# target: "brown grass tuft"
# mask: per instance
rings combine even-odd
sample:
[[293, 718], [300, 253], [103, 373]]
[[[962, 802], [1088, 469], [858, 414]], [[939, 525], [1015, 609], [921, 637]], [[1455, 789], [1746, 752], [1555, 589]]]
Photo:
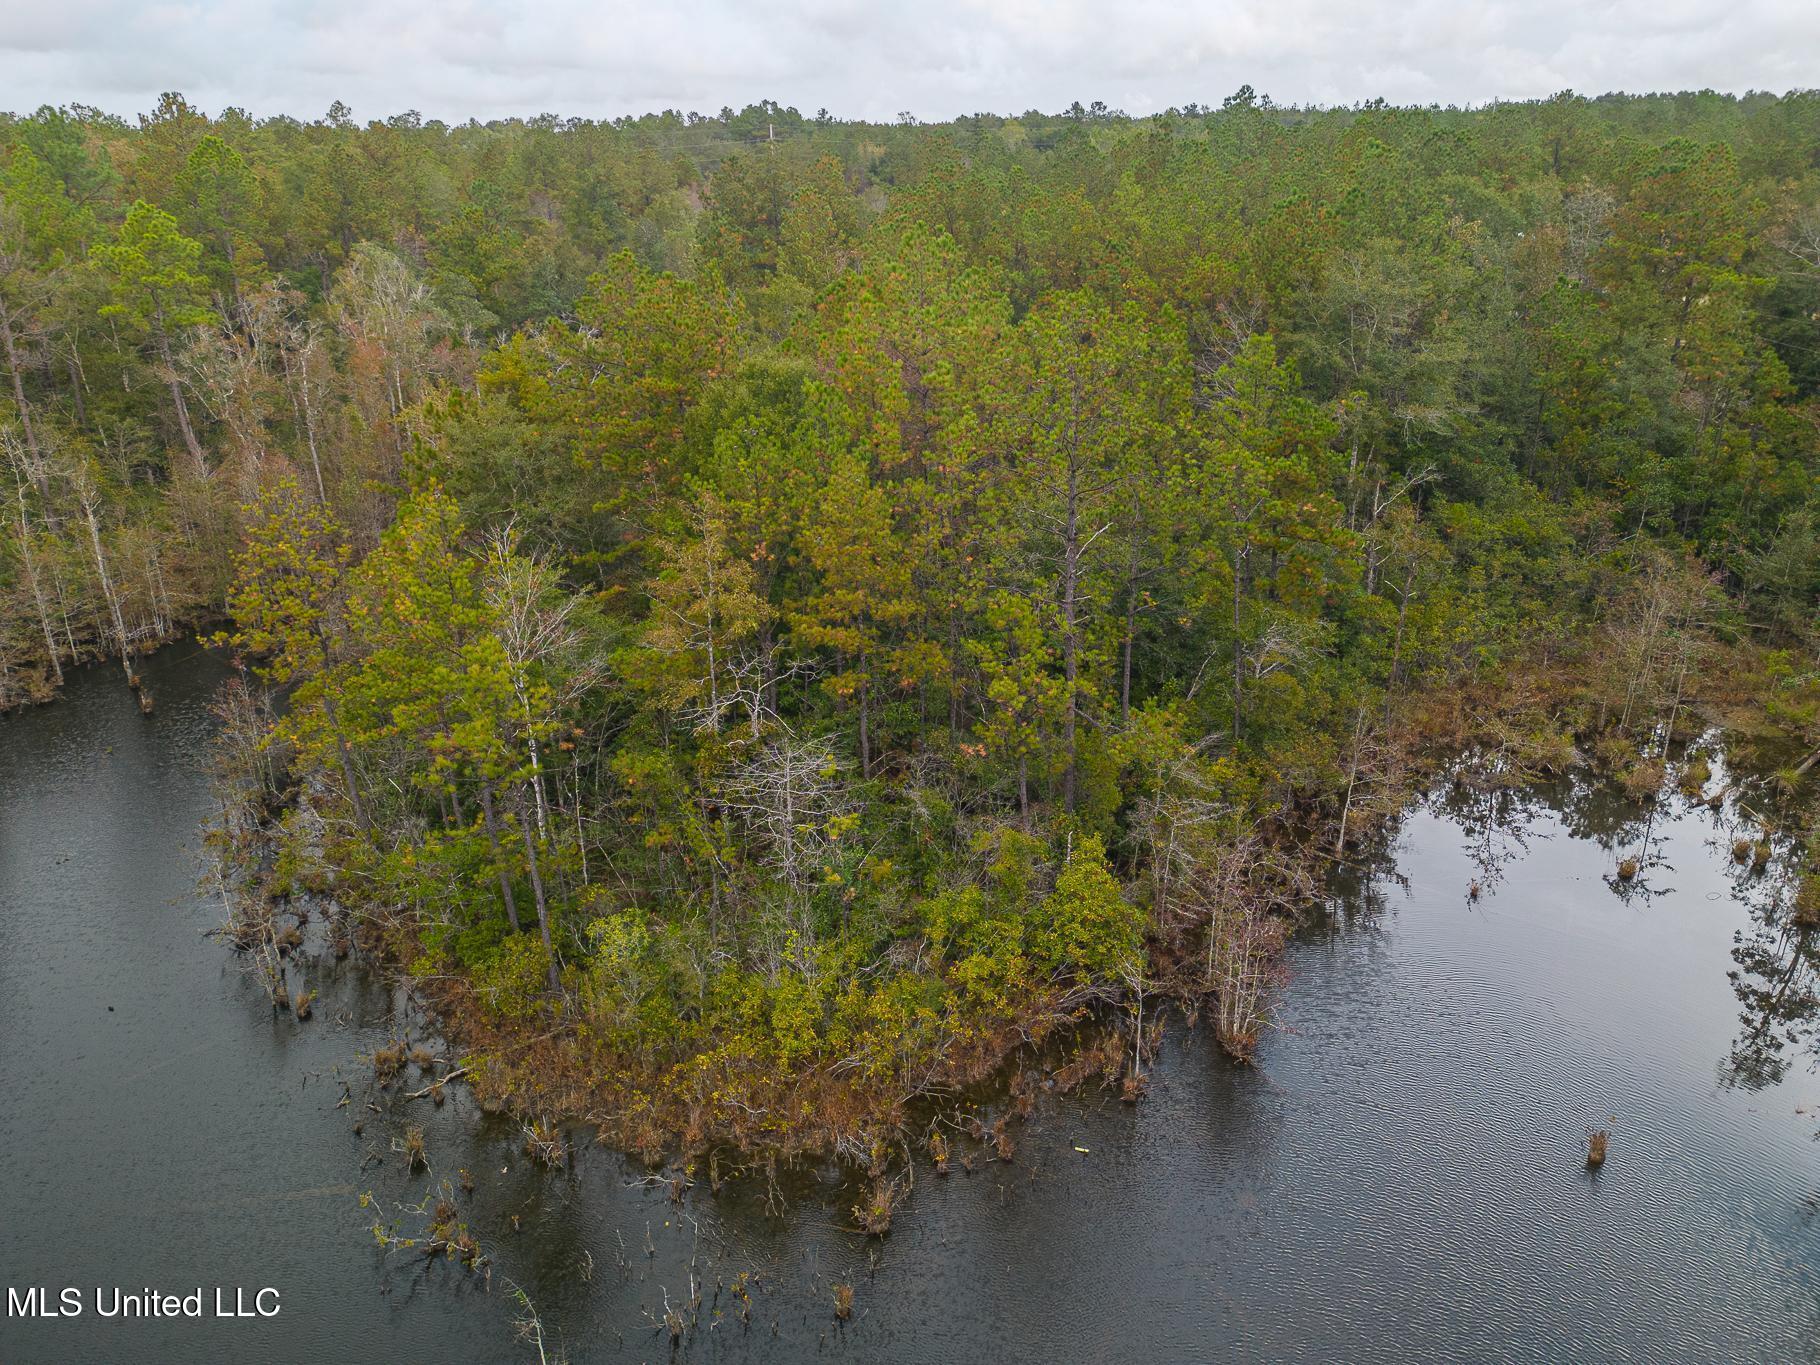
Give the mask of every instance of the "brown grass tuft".
[[373, 1057], [375, 1075], [381, 1086], [390, 1084], [397, 1076], [403, 1066], [405, 1058], [405, 1044], [400, 1040], [384, 1047], [376, 1048]]
[[854, 1206], [853, 1212], [863, 1231], [872, 1236], [883, 1237], [889, 1233], [896, 1208], [907, 1193], [907, 1184], [900, 1180], [880, 1176], [871, 1182], [865, 1201]]

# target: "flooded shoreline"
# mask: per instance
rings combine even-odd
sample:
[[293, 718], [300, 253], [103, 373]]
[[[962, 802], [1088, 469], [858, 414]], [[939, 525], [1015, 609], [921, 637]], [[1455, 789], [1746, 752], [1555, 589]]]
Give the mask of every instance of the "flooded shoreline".
[[[354, 960], [314, 964], [315, 1018], [277, 1014], [209, 932], [221, 914], [198, 888], [214, 658], [178, 647], [146, 663], [160, 704], [150, 719], [107, 669], [74, 676], [66, 701], [0, 721], [0, 1136], [11, 1170], [0, 1190], [0, 1280], [9, 1285], [274, 1285], [285, 1309], [268, 1320], [0, 1321], [4, 1359], [430, 1357], [536, 1359], [520, 1328], [534, 1311], [552, 1358], [641, 1361], [671, 1354], [667, 1314], [689, 1304], [678, 1357], [707, 1360], [1195, 1359], [1814, 1358], [1820, 1354], [1820, 1224], [1810, 1203], [1820, 1185], [1820, 1088], [1801, 1037], [1740, 1070], [1741, 1013], [1809, 967], [1762, 916], [1761, 877], [1731, 857], [1738, 817], [1670, 792], [1656, 813], [1574, 779], [1508, 793], [1441, 792], [1408, 815], [1389, 863], [1342, 888], [1329, 924], [1293, 944], [1278, 1024], [1249, 1070], [1226, 1062], [1201, 1031], [1172, 1029], [1142, 1104], [1094, 1089], [1039, 1100], [1012, 1159], [940, 1179], [921, 1167], [888, 1239], [852, 1230], [852, 1185], [830, 1170], [792, 1173], [781, 1204], [761, 1177], [672, 1196], [644, 1167], [584, 1141], [561, 1172], [529, 1160], [518, 1125], [479, 1114], [457, 1084], [444, 1104], [369, 1100], [373, 1048], [428, 1030], [407, 999]], [[417, 1207], [466, 1172], [461, 1215], [489, 1256], [491, 1277], [375, 1244], [374, 1221], [415, 1227]], [[413, 1172], [394, 1146], [412, 1125], [423, 1128], [427, 1169]], [[1606, 1166], [1583, 1167], [1587, 1131], [1611, 1131]], [[853, 1288], [850, 1319], [836, 1319], [838, 1285]], [[1647, 839], [1634, 879], [1614, 870]]]

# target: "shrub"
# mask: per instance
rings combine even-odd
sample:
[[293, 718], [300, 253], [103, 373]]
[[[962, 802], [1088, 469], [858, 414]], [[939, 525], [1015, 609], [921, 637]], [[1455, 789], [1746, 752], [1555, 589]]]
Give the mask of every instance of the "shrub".
[[1035, 961], [1050, 970], [1069, 970], [1092, 980], [1113, 980], [1126, 975], [1140, 959], [1143, 915], [1139, 908], [1126, 901], [1106, 860], [1103, 845], [1097, 835], [1077, 839], [1057, 880], [1055, 891], [1033, 912], [1029, 938]]
[[482, 1000], [499, 1015], [511, 1019], [525, 1019], [534, 1015], [544, 1002], [543, 994], [547, 978], [548, 958], [540, 941], [529, 933], [506, 937], [474, 970], [474, 985]]

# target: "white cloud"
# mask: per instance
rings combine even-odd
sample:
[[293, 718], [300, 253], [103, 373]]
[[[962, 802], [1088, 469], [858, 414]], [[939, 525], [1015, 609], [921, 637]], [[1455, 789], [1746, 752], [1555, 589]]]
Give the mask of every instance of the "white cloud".
[[847, 0], [687, 0], [669, 5], [613, 0], [168, 0], [147, 4], [120, 0], [0, 1], [0, 102], [17, 109], [79, 100], [128, 114], [149, 108], [162, 90], [182, 90], [198, 106], [315, 117], [340, 98], [366, 118], [413, 108], [444, 119], [552, 112], [600, 118], [667, 107], [711, 111], [768, 97], [810, 111], [825, 106], [844, 116], [891, 118], [904, 109], [930, 119], [983, 110], [1010, 113], [1102, 98], [1137, 115], [1188, 101], [1213, 102], [1245, 82], [1283, 102], [1347, 103], [1380, 95], [1399, 102], [1469, 102], [1542, 96], [1557, 90], [1783, 89], [1820, 80], [1820, 5], [1811, 0], [1282, 0], [928, 0], [915, 6]]

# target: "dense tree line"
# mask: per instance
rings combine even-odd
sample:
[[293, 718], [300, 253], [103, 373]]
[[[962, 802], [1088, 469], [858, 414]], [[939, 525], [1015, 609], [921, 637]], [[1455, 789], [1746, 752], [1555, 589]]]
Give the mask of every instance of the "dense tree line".
[[[137, 649], [216, 616], [280, 707], [249, 691], [233, 703], [247, 829], [295, 784], [267, 891], [334, 888], [380, 938], [477, 1018], [569, 1030], [564, 1065], [669, 1132], [659, 1096], [682, 1096], [694, 1133], [787, 1131], [789, 1086], [907, 1095], [1090, 1003], [1204, 988], [1235, 1052], [1253, 1042], [1281, 924], [1307, 873], [1266, 830], [1292, 816], [1339, 851], [1401, 798], [1392, 772], [1418, 702], [1542, 658], [1578, 675], [1575, 716], [1647, 762], [1716, 624], [1773, 645], [1797, 725], [1813, 665], [1820, 356], [1820, 95], [1575, 98], [1479, 109], [1279, 109], [1250, 93], [1140, 121], [1105, 110], [861, 126], [766, 105], [721, 116], [467, 124], [206, 117], [173, 95], [133, 126], [81, 108], [0, 120], [0, 328], [12, 397], [0, 566], [0, 700], [39, 694], [75, 659]], [[490, 1084], [532, 1102], [543, 1080], [500, 1060]]]

